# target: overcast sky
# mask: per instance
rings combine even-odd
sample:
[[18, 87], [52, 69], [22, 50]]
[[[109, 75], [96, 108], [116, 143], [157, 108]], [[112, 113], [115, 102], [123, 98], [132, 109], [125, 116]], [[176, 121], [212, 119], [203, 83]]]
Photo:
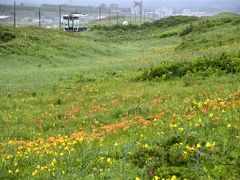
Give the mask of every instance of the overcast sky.
[[[223, 7], [221, 8], [228, 7], [233, 7], [239, 5], [240, 5], [240, 0], [143, 0], [144, 6], [147, 7], [156, 7], [164, 6], [176, 8], [179, 7]], [[96, 6], [99, 4], [104, 3], [108, 4], [112, 3], [116, 3], [120, 5], [125, 7], [129, 7], [132, 3], [135, 0], [84, 0], [34, 0], [16, 0], [17, 3], [22, 3], [20, 2], [27, 3], [32, 3], [39, 4], [43, 3], [54, 4], [69, 4], [70, 1], [74, 4], [79, 5], [91, 5]], [[14, 1], [15, 0], [0, 0], [0, 3], [10, 3]]]

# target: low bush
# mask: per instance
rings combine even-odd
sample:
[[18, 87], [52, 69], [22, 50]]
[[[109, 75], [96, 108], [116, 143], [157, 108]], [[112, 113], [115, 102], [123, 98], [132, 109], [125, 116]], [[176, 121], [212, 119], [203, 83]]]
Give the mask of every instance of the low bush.
[[141, 26], [131, 24], [127, 26], [124, 26], [120, 24], [116, 24], [111, 26], [103, 25], [95, 25], [90, 28], [90, 31], [112, 31], [125, 30], [123, 31], [132, 30], [137, 30], [141, 29]]
[[188, 25], [185, 29], [183, 29], [181, 33], [178, 35], [181, 37], [185, 36], [191, 33], [203, 33], [209, 31], [210, 28], [222, 26], [231, 23], [233, 25], [237, 25], [239, 21], [239, 18], [233, 17], [225, 17], [223, 18], [210, 21], [208, 20], [203, 21], [199, 21], [196, 23]]
[[1, 31], [0, 29], [0, 42], [3, 42], [4, 43], [12, 40], [16, 38], [16, 35], [10, 32], [6, 31]]
[[113, 26], [101, 25], [95, 25], [90, 28], [90, 31], [116, 31], [120, 30], [129, 31], [143, 30], [151, 28], [166, 28], [176, 26], [181, 24], [185, 24], [193, 22], [198, 20], [198, 18], [197, 17], [187, 16], [170, 16], [172, 17], [165, 18], [152, 22], [146, 22], [141, 25], [135, 25], [131, 24], [127, 26], [124, 26], [120, 24], [112, 25]]
[[170, 16], [172, 17], [165, 18], [155, 21], [151, 23], [145, 23], [141, 26], [146, 27], [151, 27], [151, 26], [159, 28], [166, 28], [176, 26], [182, 24], [186, 24], [196, 21], [198, 21], [198, 17], [190, 16]]
[[178, 35], [178, 32], [174, 31], [168, 31], [170, 32], [165, 32], [159, 36], [161, 37], [159, 38], [163, 38], [170, 37]]
[[178, 61], [180, 62], [169, 61], [160, 63], [157, 67], [153, 67], [144, 71], [143, 74], [137, 79], [146, 80], [151, 80], [157, 78], [159, 78], [165, 80], [172, 79], [178, 77], [182, 77], [190, 73], [196, 75], [204, 76], [206, 77], [212, 75], [216, 73], [221, 74], [239, 73], [240, 71], [240, 52], [235, 54], [230, 54], [222, 53], [221, 55], [217, 55], [208, 57], [206, 56], [193, 61]]

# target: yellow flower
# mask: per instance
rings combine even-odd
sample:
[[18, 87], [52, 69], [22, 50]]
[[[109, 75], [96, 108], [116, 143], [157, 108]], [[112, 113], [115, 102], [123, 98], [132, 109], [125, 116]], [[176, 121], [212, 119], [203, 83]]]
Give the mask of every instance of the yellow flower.
[[35, 176], [36, 175], [38, 171], [36, 169], [32, 174], [32, 176]]
[[227, 127], [230, 128], [232, 127], [231, 124], [228, 124]]
[[212, 114], [211, 112], [209, 115], [210, 118], [213, 118], [214, 116], [213, 112]]
[[112, 164], [112, 162], [113, 162], [111, 158], [107, 158], [107, 162], [110, 164]]
[[51, 161], [54, 163], [58, 162], [57, 161], [55, 158]]
[[174, 174], [174, 176], [172, 176], [171, 180], [177, 180], [177, 178]]
[[203, 105], [202, 101], [201, 103], [200, 101], [198, 104], [198, 107], [202, 107]]
[[178, 128], [179, 131], [183, 132], [184, 130], [184, 128]]
[[21, 151], [18, 151], [17, 154], [18, 157], [22, 157], [22, 155], [23, 155]]
[[160, 178], [161, 177], [155, 176], [154, 175], [154, 180], [159, 180]]
[[64, 153], [62, 152], [58, 155], [63, 156], [64, 156]]
[[62, 174], [65, 174], [65, 171], [62, 171]]
[[208, 142], [207, 141], [206, 146], [207, 148], [211, 149], [215, 146], [215, 142], [212, 143]]
[[76, 138], [77, 141], [82, 142], [83, 140], [82, 136], [81, 138]]
[[187, 155], [188, 153], [185, 151], [183, 151], [183, 154]]
[[8, 173], [11, 174], [13, 173], [12, 170], [8, 170]]
[[195, 151], [196, 149], [195, 148], [188, 145], [187, 144], [186, 149], [190, 151]]
[[184, 158], [188, 158], [188, 153], [185, 151], [184, 150], [182, 154]]
[[102, 161], [104, 160], [104, 157], [99, 157], [99, 160]]
[[142, 180], [140, 178], [136, 177], [135, 180]]
[[149, 148], [148, 144], [145, 144], [144, 146], [145, 148]]
[[170, 124], [171, 129], [172, 128], [176, 128], [178, 126], [175, 124]]
[[18, 173], [19, 171], [19, 169], [17, 169], [16, 168], [15, 173]]
[[197, 148], [201, 148], [201, 145], [199, 144], [197, 144]]

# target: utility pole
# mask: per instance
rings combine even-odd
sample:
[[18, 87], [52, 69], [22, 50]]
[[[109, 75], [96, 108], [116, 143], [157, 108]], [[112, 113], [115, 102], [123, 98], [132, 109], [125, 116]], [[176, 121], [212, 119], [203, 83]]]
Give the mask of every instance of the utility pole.
[[62, 9], [61, 11], [61, 4], [59, 7], [59, 27], [61, 30], [61, 16], [62, 12], [61, 14]]
[[39, 7], [39, 28], [41, 28], [41, 9]]
[[135, 10], [135, 22], [136, 24], [137, 15]]
[[142, 16], [142, 9], [140, 12], [140, 22], [141, 24]]
[[118, 25], [118, 21], [119, 15], [117, 11], [117, 13], [117, 23]]
[[100, 22], [102, 19], [102, 13], [101, 4], [99, 7], [99, 12]]
[[142, 2], [141, 1], [140, 12], [140, 23], [142, 19], [143, 6]]
[[132, 22], [132, 15], [130, 11], [130, 25]]
[[16, 27], [16, 2], [14, 0], [14, 27]]
[[109, 18], [109, 23], [111, 20], [111, 9], [109, 9], [109, 16], [108, 14]]

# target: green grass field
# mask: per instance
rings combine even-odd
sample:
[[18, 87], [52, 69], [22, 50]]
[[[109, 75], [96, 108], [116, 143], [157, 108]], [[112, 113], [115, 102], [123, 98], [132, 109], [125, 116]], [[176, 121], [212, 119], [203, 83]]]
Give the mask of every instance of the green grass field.
[[172, 17], [158, 21], [126, 26], [116, 25], [93, 25], [88, 31], [80, 33], [70, 33], [53, 30], [28, 27], [15, 29], [5, 26], [0, 26], [0, 159], [0, 179], [132, 179], [136, 180], [183, 179], [240, 179], [240, 173], [240, 64], [240, 15], [223, 13], [212, 17], [197, 18], [193, 17]]

